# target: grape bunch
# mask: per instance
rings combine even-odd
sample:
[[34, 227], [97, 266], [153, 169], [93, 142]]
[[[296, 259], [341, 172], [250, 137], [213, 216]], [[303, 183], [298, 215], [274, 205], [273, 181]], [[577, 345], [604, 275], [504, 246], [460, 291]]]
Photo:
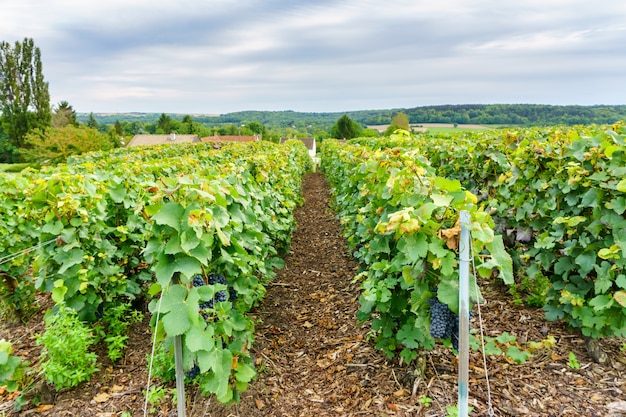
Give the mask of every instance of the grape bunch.
[[445, 339], [449, 337], [449, 324], [453, 314], [447, 305], [442, 303], [436, 298], [432, 298], [429, 300], [430, 306], [431, 321], [430, 328], [431, 337], [436, 338]]
[[[234, 300], [236, 297], [236, 291], [230, 286], [228, 290], [221, 290], [216, 293], [213, 299], [207, 301], [199, 305], [200, 310], [209, 309], [213, 308], [215, 302], [222, 302], [227, 301], [229, 297]], [[208, 285], [218, 284], [222, 284], [228, 286], [228, 282], [225, 277], [221, 274], [210, 274], [208, 277]], [[192, 283], [194, 287], [198, 287], [206, 285], [204, 279], [201, 275], [197, 275], [193, 278]]]
[[[458, 314], [453, 313], [446, 304], [441, 303], [436, 297], [429, 299], [431, 319], [430, 331], [432, 338], [446, 339], [450, 338], [454, 349], [458, 351], [459, 337], [459, 318]], [[472, 317], [474, 312], [470, 311], [469, 314], [470, 320]]]
[[205, 284], [204, 278], [200, 275], [195, 275], [192, 281], [193, 286], [196, 287], [204, 286]]
[[184, 373], [187, 378], [193, 379], [197, 377], [200, 373], [200, 369], [197, 363], [188, 371]]

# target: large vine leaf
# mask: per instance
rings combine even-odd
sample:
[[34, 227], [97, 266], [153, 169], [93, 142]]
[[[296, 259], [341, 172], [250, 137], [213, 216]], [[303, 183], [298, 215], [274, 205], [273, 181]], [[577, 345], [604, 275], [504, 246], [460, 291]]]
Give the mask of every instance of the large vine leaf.
[[185, 209], [183, 206], [178, 203], [172, 202], [168, 202], [162, 206], [158, 212], [154, 215], [152, 217], [155, 222], [160, 225], [166, 225], [174, 229], [179, 232], [181, 231], [181, 223]]

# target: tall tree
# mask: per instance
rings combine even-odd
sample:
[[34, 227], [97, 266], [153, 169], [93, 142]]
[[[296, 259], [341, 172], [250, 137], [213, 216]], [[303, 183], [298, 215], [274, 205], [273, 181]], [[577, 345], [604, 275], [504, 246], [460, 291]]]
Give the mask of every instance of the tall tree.
[[195, 133], [194, 130], [193, 120], [191, 116], [189, 115], [185, 115], [182, 120], [181, 122], [181, 126], [182, 130], [180, 133], [185, 134], [191, 134]]
[[116, 120], [114, 126], [115, 131], [117, 135], [121, 137], [122, 136], [124, 135], [124, 130], [119, 120]]
[[396, 114], [393, 119], [391, 123], [391, 124], [396, 126], [401, 129], [410, 130], [409, 119], [408, 117], [405, 113], [401, 112], [397, 114]]
[[51, 124], [51, 118], [50, 97], [48, 89], [48, 83], [44, 81], [40, 50], [35, 45], [32, 39], [25, 38], [23, 42], [16, 41], [14, 47], [4, 41], [0, 43], [0, 105], [2, 113], [0, 120], [1, 124], [11, 143], [16, 149], [24, 146], [24, 139], [27, 133], [35, 129], [46, 130]]
[[391, 122], [391, 123], [384, 133], [385, 136], [389, 136], [399, 129], [403, 129], [409, 131], [410, 131], [410, 126], [408, 117], [405, 113], [401, 112], [395, 115]]
[[250, 121], [252, 122], [247, 122], [246, 125], [253, 134], [258, 135], [262, 137], [267, 136], [267, 128], [261, 123], [257, 121]]
[[99, 127], [99, 125], [97, 121], [93, 112], [91, 112], [86, 123], [87, 127], [94, 129], [98, 129]]
[[351, 139], [359, 136], [363, 130], [360, 124], [354, 121], [344, 114], [341, 118], [339, 118], [335, 124], [331, 129], [331, 136], [338, 139]]
[[164, 113], [162, 113], [157, 122], [157, 133], [168, 134], [172, 132], [172, 118]]
[[64, 127], [68, 125], [78, 126], [77, 117], [76, 113], [71, 105], [66, 101], [61, 101], [57, 107], [53, 108], [52, 119], [52, 127], [58, 128], [60, 127]]

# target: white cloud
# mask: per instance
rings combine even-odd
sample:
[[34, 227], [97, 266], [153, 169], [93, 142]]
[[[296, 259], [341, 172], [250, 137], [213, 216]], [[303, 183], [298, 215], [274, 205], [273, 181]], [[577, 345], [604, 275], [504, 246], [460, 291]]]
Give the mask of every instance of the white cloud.
[[517, 102], [563, 104], [623, 103], [626, 81], [620, 74], [626, 60], [622, 51], [626, 40], [626, 4], [619, 0], [604, 0], [602, 6], [583, 0], [531, 0], [523, 2], [444, 0], [433, 2], [409, 0], [320, 0], [247, 0], [235, 2], [228, 0], [195, 1], [137, 0], [82, 1], [76, 0], [20, 1], [0, 0], [0, 39], [12, 42], [30, 36], [42, 50], [45, 76], [50, 83], [53, 102], [67, 100], [79, 111], [137, 111], [213, 113], [247, 109], [333, 111], [454, 103]]

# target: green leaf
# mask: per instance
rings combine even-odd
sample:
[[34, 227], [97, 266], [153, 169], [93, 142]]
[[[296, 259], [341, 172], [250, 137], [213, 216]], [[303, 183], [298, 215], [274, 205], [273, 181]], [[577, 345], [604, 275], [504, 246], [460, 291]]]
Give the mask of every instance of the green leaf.
[[239, 362], [235, 371], [235, 376], [237, 381], [242, 382], [250, 382], [256, 375], [254, 368], [242, 362]]
[[414, 264], [426, 257], [428, 250], [428, 246], [427, 237], [422, 233], [415, 234], [408, 234], [402, 235], [398, 242], [398, 250], [404, 253], [408, 261], [412, 264]]
[[193, 257], [180, 253], [173, 257], [170, 255], [160, 254], [154, 266], [154, 270], [158, 283], [165, 287], [169, 283], [176, 272], [180, 272], [189, 278], [203, 271], [200, 262], [194, 257]]
[[[188, 294], [187, 288], [181, 285], [172, 285], [168, 292], [164, 294], [161, 303], [161, 312], [166, 314], [163, 315], [162, 320], [165, 331], [168, 335], [173, 336], [181, 335], [187, 331], [191, 326], [191, 322], [186, 301]], [[196, 315], [197, 313], [197, 301], [196, 303]]]
[[167, 240], [167, 242], [164, 247], [164, 253], [167, 254], [171, 255], [175, 255], [181, 252], [183, 252], [183, 250], [180, 245], [177, 235], [174, 235]]
[[512, 343], [516, 341], [516, 337], [507, 332], [502, 332], [497, 338], [496, 336], [496, 341], [504, 345], [510, 343]]
[[422, 338], [421, 332], [410, 323], [405, 323], [398, 331], [396, 336], [398, 341], [403, 345], [408, 348], [413, 349], [418, 349], [420, 346], [419, 340]]
[[116, 203], [122, 203], [127, 194], [127, 192], [126, 187], [122, 184], [116, 184], [110, 188], [109, 193], [111, 197], [112, 200]]
[[503, 353], [501, 349], [499, 348], [495, 342], [495, 339], [491, 338], [487, 338], [487, 342], [485, 343], [484, 350], [484, 354], [487, 355], [499, 356]]
[[448, 192], [455, 192], [463, 190], [462, 189], [461, 181], [457, 180], [449, 179], [441, 177], [435, 177], [434, 182], [434, 187]]
[[185, 210], [180, 204], [173, 202], [169, 202], [164, 204], [160, 209], [152, 218], [157, 224], [162, 225], [166, 225], [171, 227], [180, 233], [181, 229], [181, 224], [184, 214]]
[[595, 188], [591, 188], [582, 197], [581, 205], [584, 207], [594, 207], [592, 208], [598, 207], [598, 202], [602, 200], [603, 195], [602, 191]]
[[57, 304], [63, 304], [64, 298], [68, 290], [68, 288], [64, 285], [64, 281], [63, 279], [59, 279], [54, 282], [54, 288], [52, 291], [51, 296], [53, 300]]
[[229, 386], [229, 380], [231, 372], [233, 360], [233, 354], [227, 349], [221, 349], [219, 348], [212, 352], [214, 358], [211, 375], [211, 379], [209, 383], [211, 386], [211, 392], [214, 392], [220, 401], [228, 396]]
[[[236, 309], [231, 309], [229, 318], [223, 321], [224, 334], [232, 337], [233, 331], [241, 331], [245, 330], [248, 326], [249, 320], [243, 313]], [[231, 304], [229, 303], [220, 303], [222, 308], [225, 306], [230, 308]]]
[[511, 346], [507, 349], [506, 354], [506, 356], [512, 359], [518, 364], [522, 364], [528, 361], [531, 357], [532, 356], [530, 352], [521, 350], [516, 346]]
[[603, 276], [597, 276], [594, 282], [594, 288], [595, 294], [603, 294], [607, 292], [612, 286], [613, 282], [612, 281], [609, 277]]
[[190, 352], [197, 352], [201, 350], [211, 351], [215, 348], [214, 331], [214, 327], [209, 326], [204, 329], [204, 322], [199, 322], [200, 326], [192, 326], [185, 335], [185, 343]]
[[370, 254], [374, 254], [382, 252], [383, 253], [390, 253], [389, 242], [389, 238], [386, 236], [376, 235], [371, 239], [369, 250]]
[[622, 179], [616, 186], [617, 191], [624, 192], [626, 192], [626, 178], [624, 179]]
[[214, 225], [218, 228], [224, 228], [229, 224], [230, 220], [230, 216], [228, 211], [225, 207], [219, 206], [212, 206], [213, 221]]
[[605, 204], [606, 207], [613, 210], [617, 213], [621, 215], [622, 214], [626, 211], [626, 198], [620, 196], [620, 197], [615, 198], [606, 203]]
[[67, 252], [62, 251], [57, 253], [53, 258], [55, 261], [61, 265], [58, 271], [58, 274], [62, 274], [70, 268], [75, 265], [82, 264], [84, 257], [84, 252], [79, 248], [74, 248]]
[[615, 282], [618, 286], [618, 287], [626, 290], [626, 275], [622, 274], [621, 274], [616, 278]]
[[210, 285], [206, 285], [196, 288], [197, 293], [199, 298], [199, 300], [206, 301], [210, 300], [214, 298], [216, 293], [223, 290], [228, 290], [227, 286], [223, 284], [214, 284]]
[[197, 236], [193, 229], [188, 229], [179, 235], [180, 237], [180, 246], [182, 250], [188, 253], [195, 248], [200, 244], [200, 240]]
[[606, 316], [600, 315], [595, 314], [595, 310], [591, 308], [587, 307], [582, 307], [578, 308], [576, 307], [572, 314], [573, 318], [577, 316], [582, 319], [582, 323], [583, 331], [584, 333], [584, 327], [602, 329], [605, 325]]
[[607, 309], [613, 306], [613, 297], [607, 294], [603, 294], [597, 296], [593, 298], [589, 301], [589, 305], [593, 307], [595, 311], [599, 312]]
[[441, 303], [448, 305], [451, 311], [458, 313], [459, 309], [459, 283], [458, 279], [452, 278], [448, 278], [440, 281], [437, 287], [437, 297]]
[[500, 277], [506, 285], [511, 285], [514, 283], [512, 259], [508, 252], [506, 251], [503, 240], [501, 235], [494, 236], [492, 241], [486, 244], [486, 247], [489, 251], [493, 260], [498, 267], [500, 272]]
[[437, 258], [442, 258], [446, 256], [449, 251], [448, 249], [444, 248], [444, 241], [440, 239], [436, 238], [434, 238], [429, 242], [428, 247], [429, 251]]
[[157, 283], [153, 283], [149, 288], [147, 293], [152, 297], [153, 297], [158, 294], [162, 291], [162, 287], [161, 285]]
[[596, 263], [596, 251], [588, 251], [582, 253], [575, 258], [575, 263], [581, 267], [579, 271], [581, 276], [586, 276], [589, 272], [593, 270]]
[[448, 207], [454, 198], [454, 196], [452, 195], [435, 194], [431, 194], [430, 196], [433, 201], [434, 205], [438, 207]]
[[41, 231], [44, 233], [48, 233], [54, 235], [58, 235], [61, 231], [63, 228], [63, 223], [57, 220], [53, 222], [47, 223], [42, 227]]

